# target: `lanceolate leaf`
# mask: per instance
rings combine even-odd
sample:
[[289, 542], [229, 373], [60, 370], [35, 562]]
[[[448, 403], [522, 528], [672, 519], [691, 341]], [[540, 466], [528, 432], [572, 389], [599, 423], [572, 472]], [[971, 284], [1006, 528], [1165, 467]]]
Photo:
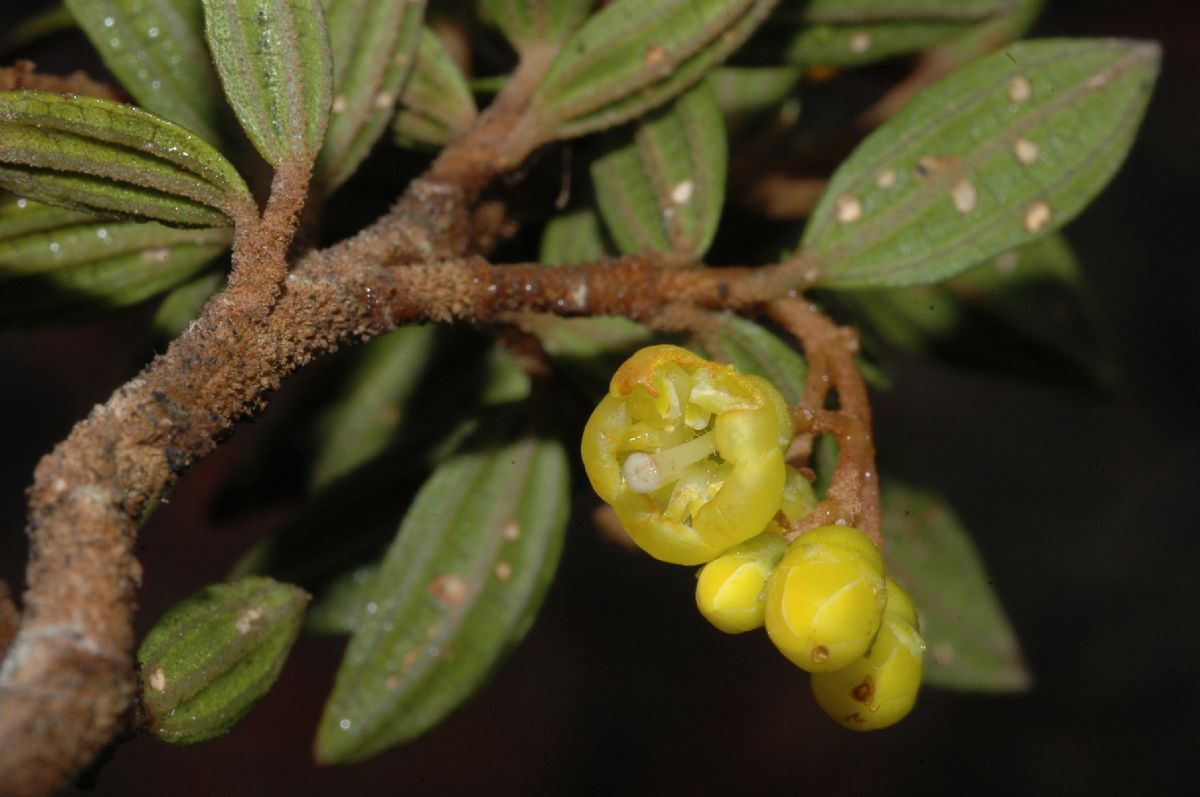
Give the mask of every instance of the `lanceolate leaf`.
[[743, 119], [777, 108], [789, 95], [802, 76], [802, 69], [794, 65], [783, 66], [745, 67], [722, 67], [712, 70], [708, 79], [731, 134], [735, 133]]
[[251, 141], [268, 162], [276, 166], [290, 159], [313, 160], [320, 151], [330, 111], [332, 75], [331, 57], [320, 0], [204, 0], [206, 35], [227, 98]]
[[419, 36], [415, 68], [404, 89], [393, 127], [396, 142], [401, 146], [438, 148], [448, 142], [454, 135], [470, 126], [477, 114], [475, 102], [464, 76], [438, 37], [429, 28], [423, 28]]
[[677, 253], [693, 260], [704, 255], [716, 232], [725, 191], [727, 146], [721, 113], [707, 81], [701, 83], [630, 131], [616, 137], [616, 146], [593, 163], [591, 171], [598, 203], [610, 234], [624, 253], [652, 250]]
[[186, 330], [191, 321], [197, 318], [205, 303], [222, 288], [225, 280], [224, 274], [214, 270], [210, 271], [179, 285], [166, 294], [159, 306], [151, 323], [156, 348], [163, 347]]
[[1014, 633], [989, 582], [976, 549], [952, 511], [937, 498], [885, 479], [882, 501], [888, 572], [908, 590], [918, 610], [922, 633], [928, 645], [925, 682], [942, 687], [978, 691], [1019, 691], [1028, 688], [1031, 678], [1025, 666]]
[[1067, 242], [1057, 233], [976, 266], [939, 285], [846, 293], [843, 299], [881, 336], [898, 348], [920, 354], [932, 354], [971, 367], [998, 367], [1026, 374], [1080, 378], [1095, 383], [1107, 382], [1114, 368], [1102, 349], [1099, 319], [1082, 273]]
[[220, 113], [223, 103], [218, 81], [203, 37], [203, 12], [200, 0], [64, 0], [67, 6], [100, 54], [106, 65], [141, 106], [194, 132], [210, 142], [217, 142]]
[[0, 193], [0, 247], [6, 242], [23, 235], [71, 226], [76, 223], [104, 220], [104, 217], [84, 211], [75, 211], [43, 204], [30, 200]]
[[436, 328], [431, 326], [402, 328], [381, 338], [371, 346], [348, 383], [343, 397], [327, 414], [322, 423], [321, 444], [314, 462], [310, 483], [313, 489], [319, 489], [372, 459], [390, 444], [401, 424], [405, 422], [407, 405], [420, 384], [434, 353]]
[[934, 282], [950, 277], [972, 265], [1050, 233], [1074, 217], [1108, 181], [1128, 151], [1146, 105], [1158, 67], [1159, 51], [1155, 44], [1117, 40], [1046, 40], [1020, 43], [971, 64], [919, 96], [862, 144], [835, 174], [804, 235], [803, 246], [818, 259], [817, 283], [833, 288], [863, 288]]
[[74, 209], [142, 216], [169, 223], [194, 226], [218, 226], [254, 210], [253, 200], [240, 176], [224, 157], [199, 137], [170, 122], [133, 107], [103, 99], [35, 91], [0, 92], [0, 184], [25, 197]]
[[876, 61], [896, 54], [923, 49], [1011, 11], [1014, 0], [970, 0], [966, 2], [946, 2], [942, 0], [861, 0], [845, 3], [835, 0], [816, 0], [781, 9], [750, 49], [751, 57], [795, 64], [847, 67]]
[[737, 367], [742, 372], [761, 376], [771, 381], [790, 404], [797, 404], [802, 396], [807, 372], [807, 364], [798, 351], [767, 329], [751, 321], [729, 313], [722, 317], [718, 327], [710, 334], [705, 336], [702, 347], [706, 354]]
[[250, 577], [233, 583], [212, 585], [174, 606], [151, 630], [139, 648], [138, 657], [143, 684], [142, 696], [148, 715], [150, 729], [157, 737], [174, 744], [193, 744], [225, 734], [265, 694], [276, 679], [298, 633], [308, 597], [300, 588], [261, 577]]
[[344, 763], [365, 758], [423, 733], [466, 699], [482, 682], [504, 651], [521, 638], [530, 624], [553, 573], [560, 552], [568, 502], [566, 455], [559, 443], [526, 436], [513, 443], [472, 448], [445, 461], [421, 489], [375, 579], [375, 592], [350, 642], [318, 732], [315, 755], [324, 763]]
[[708, 69], [724, 60], [755, 30], [778, 0], [617, 0], [593, 15], [566, 41], [533, 98], [533, 106], [558, 138], [569, 138], [620, 124], [672, 98], [699, 80]]
[[602, 259], [610, 254], [598, 214], [595, 208], [587, 206], [565, 212], [551, 219], [545, 227], [541, 241], [539, 261], [548, 265], [573, 265]]
[[487, 17], [499, 28], [519, 52], [535, 44], [560, 42], [583, 21], [594, 4], [594, 0], [479, 0], [479, 6]]
[[329, 192], [346, 180], [364, 159], [391, 119], [403, 86], [416, 60], [416, 52], [425, 5], [424, 0], [323, 0], [331, 47], [334, 73], [333, 95], [329, 125], [313, 179]]
[[233, 233], [229, 228], [177, 229], [154, 223], [104, 221], [93, 216], [89, 221], [64, 219], [65, 225], [0, 239], [0, 324], [25, 323], [89, 315], [133, 304], [185, 281], [228, 248]]

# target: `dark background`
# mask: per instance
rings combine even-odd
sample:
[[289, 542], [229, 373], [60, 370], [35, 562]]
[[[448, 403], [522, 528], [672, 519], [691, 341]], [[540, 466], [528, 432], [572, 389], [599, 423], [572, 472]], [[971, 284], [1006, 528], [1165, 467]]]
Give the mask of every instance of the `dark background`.
[[[1200, 190], [1200, 3], [1163, 1], [1051, 3], [1036, 34], [1154, 38], [1165, 45], [1164, 71], [1135, 149], [1110, 188], [1067, 230], [1106, 315], [1122, 379], [1106, 392], [1053, 387], [905, 362], [892, 392], [877, 396], [879, 442], [943, 490], [971, 529], [1020, 638], [1036, 681], [1027, 695], [1000, 697], [925, 691], [914, 714], [892, 731], [858, 736], [832, 725], [811, 702], [806, 680], [759, 635], [730, 639], [708, 627], [693, 609], [691, 570], [666, 567], [607, 545], [582, 525], [572, 530], [561, 570], [538, 624], [481, 695], [427, 737], [366, 764], [323, 770], [310, 765], [310, 740], [342, 646], [338, 640], [303, 638], [273, 691], [232, 734], [211, 744], [178, 750], [145, 737], [121, 746], [94, 781], [95, 794], [376, 794], [775, 792], [837, 794], [1175, 792], [1196, 781], [1200, 742], [1198, 490], [1197, 351], [1200, 286], [1195, 261]], [[98, 323], [0, 335], [0, 577], [19, 586], [25, 554], [22, 491], [38, 458], [147, 358], [144, 309]], [[270, 423], [270, 412], [190, 473], [145, 529], [139, 551], [146, 570], [139, 630], [181, 596], [222, 576], [229, 563], [279, 516], [217, 523], [208, 508], [224, 482]], [[3, 0], [0, 23], [21, 13], [26, 3]], [[303, 374], [284, 388], [273, 410], [285, 407]]]

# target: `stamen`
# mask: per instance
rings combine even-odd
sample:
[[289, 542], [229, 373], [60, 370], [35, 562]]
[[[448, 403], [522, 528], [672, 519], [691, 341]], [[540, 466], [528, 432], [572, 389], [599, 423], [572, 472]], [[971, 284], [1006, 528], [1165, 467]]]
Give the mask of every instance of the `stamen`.
[[716, 449], [715, 435], [711, 432], [699, 436], [685, 443], [651, 454], [637, 452], [630, 455], [626, 460], [623, 467], [623, 474], [630, 489], [637, 493], [644, 494], [653, 492], [665, 485], [678, 480], [686, 467], [711, 455]]

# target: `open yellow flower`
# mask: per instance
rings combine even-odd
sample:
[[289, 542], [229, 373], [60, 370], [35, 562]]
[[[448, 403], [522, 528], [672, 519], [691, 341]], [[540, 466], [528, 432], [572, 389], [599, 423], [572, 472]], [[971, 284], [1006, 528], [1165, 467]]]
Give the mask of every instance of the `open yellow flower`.
[[618, 369], [605, 396], [585, 426], [581, 450], [586, 473], [599, 496], [613, 507], [625, 530], [640, 547], [659, 560], [681, 564], [701, 564], [763, 531], [781, 507], [785, 480], [784, 451], [793, 434], [785, 400], [769, 382], [671, 345], [655, 345], [638, 351]]

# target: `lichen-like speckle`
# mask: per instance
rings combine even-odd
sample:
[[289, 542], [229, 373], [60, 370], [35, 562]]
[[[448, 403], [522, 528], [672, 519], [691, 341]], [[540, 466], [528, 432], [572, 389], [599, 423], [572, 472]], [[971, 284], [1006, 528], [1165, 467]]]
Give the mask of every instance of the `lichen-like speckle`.
[[1040, 149], [1036, 143], [1028, 139], [1020, 138], [1014, 144], [1014, 153], [1021, 164], [1026, 165], [1032, 165], [1038, 158], [1040, 153]]
[[683, 205], [690, 201], [694, 193], [694, 183], [691, 179], [686, 179], [674, 186], [671, 191], [671, 199], [677, 205]]
[[154, 669], [149, 675], [148, 680], [148, 685], [155, 691], [160, 693], [164, 692], [167, 686], [167, 679], [166, 674], [163, 668], [160, 666]]
[[835, 217], [839, 223], [846, 224], [852, 223], [860, 219], [862, 215], [862, 206], [860, 201], [852, 195], [846, 194], [837, 199], [835, 205]]
[[653, 69], [664, 65], [667, 61], [667, 50], [661, 45], [655, 44], [648, 47], [643, 58], [643, 63], [646, 68]]
[[376, 108], [383, 110], [388, 110], [393, 106], [396, 100], [394, 95], [392, 93], [384, 91], [385, 92], [380, 92], [375, 96], [374, 101]]
[[429, 584], [429, 594], [436, 600], [444, 606], [451, 607], [461, 605], [468, 595], [468, 585], [465, 579], [460, 576], [452, 574], [445, 574], [437, 577]]
[[875, 183], [878, 188], [886, 190], [895, 186], [897, 179], [897, 174], [895, 170], [891, 168], [886, 168], [881, 170], [876, 174]]
[[508, 541], [513, 542], [517, 541], [521, 535], [521, 531], [519, 525], [515, 519], [509, 519], [504, 526], [501, 533], [503, 538]]
[[251, 607], [242, 613], [235, 622], [235, 628], [240, 635], [247, 635], [254, 627], [255, 623], [263, 617], [263, 612], [261, 608], [255, 607]]
[[1052, 212], [1048, 203], [1043, 200], [1039, 200], [1029, 205], [1024, 214], [1024, 225], [1026, 230], [1031, 233], [1037, 232], [1049, 222], [1052, 217]]
[[505, 581], [512, 575], [512, 565], [508, 562], [503, 560], [496, 563], [495, 574], [498, 580]]
[[857, 54], [862, 54], [867, 52], [873, 43], [870, 34], [866, 31], [860, 30], [853, 33], [849, 40], [849, 48], [852, 53]]
[[1016, 76], [1010, 82], [1008, 86], [1008, 96], [1011, 101], [1015, 103], [1020, 103], [1029, 99], [1032, 94], [1032, 87], [1028, 79], [1023, 76]]
[[963, 179], [952, 188], [951, 193], [952, 198], [955, 208], [961, 213], [965, 214], [969, 213], [976, 207], [978, 195], [975, 187], [970, 180]]

